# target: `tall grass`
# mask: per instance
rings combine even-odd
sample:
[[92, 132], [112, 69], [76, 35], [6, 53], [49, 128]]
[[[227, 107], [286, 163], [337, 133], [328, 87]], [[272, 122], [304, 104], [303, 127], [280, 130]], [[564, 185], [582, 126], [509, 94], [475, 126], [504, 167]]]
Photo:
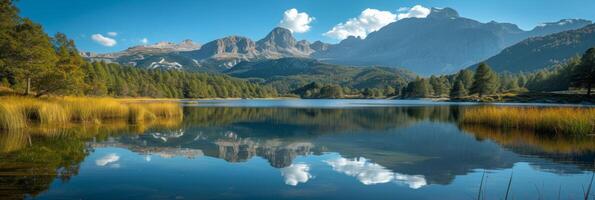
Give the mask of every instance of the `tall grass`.
[[484, 106], [464, 109], [463, 114], [460, 122], [464, 124], [474, 124], [492, 127], [494, 128], [531, 130], [539, 133], [573, 135], [586, 135], [595, 133], [595, 108], [547, 108], [525, 107], [506, 107]]
[[182, 118], [182, 110], [178, 102], [151, 101], [143, 101], [122, 99], [104, 98], [74, 97], [61, 97], [41, 99], [36, 98], [12, 96], [10, 97], [0, 97], [0, 130], [9, 131], [27, 128], [36, 125], [65, 125], [73, 123], [89, 123], [100, 124], [107, 121], [124, 120], [131, 124], [136, 124], [140, 122], [152, 121], [161, 119]]

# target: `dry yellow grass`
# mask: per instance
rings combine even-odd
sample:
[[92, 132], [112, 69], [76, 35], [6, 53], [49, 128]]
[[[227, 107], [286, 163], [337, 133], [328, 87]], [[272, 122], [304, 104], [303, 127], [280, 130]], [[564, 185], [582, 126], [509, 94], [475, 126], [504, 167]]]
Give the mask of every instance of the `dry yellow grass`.
[[462, 116], [461, 123], [466, 124], [478, 124], [495, 128], [532, 130], [540, 133], [557, 134], [580, 135], [595, 134], [595, 108], [567, 108], [563, 107], [549, 108], [523, 107], [508, 107], [485, 106], [465, 109]]
[[144, 121], [152, 121], [158, 119], [182, 118], [182, 110], [178, 102], [132, 100], [108, 98], [72, 97], [59, 97], [42, 99], [26, 97], [11, 96], [9, 97], [0, 97], [0, 130], [16, 130], [26, 128], [33, 125], [63, 125], [71, 123], [92, 123], [99, 124], [106, 121], [119, 120], [125, 120], [132, 124]]
[[478, 138], [489, 139], [507, 147], [524, 147], [529, 146], [534, 147], [548, 153], [563, 153], [567, 154], [576, 153], [592, 152], [595, 151], [595, 138], [591, 137], [582, 137], [578, 138], [564, 135], [548, 135], [538, 134], [532, 131], [522, 130], [500, 130], [500, 129], [473, 124], [473, 125], [462, 124], [461, 129], [473, 135]]

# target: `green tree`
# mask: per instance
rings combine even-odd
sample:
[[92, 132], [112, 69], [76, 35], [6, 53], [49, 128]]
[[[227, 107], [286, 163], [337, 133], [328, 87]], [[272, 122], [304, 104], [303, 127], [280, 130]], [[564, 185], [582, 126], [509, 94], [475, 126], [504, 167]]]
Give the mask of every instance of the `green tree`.
[[57, 33], [53, 39], [53, 44], [58, 60], [53, 67], [50, 67], [44, 76], [39, 79], [41, 83], [38, 87], [37, 96], [51, 93], [60, 94], [81, 94], [84, 87], [84, 75], [81, 67], [84, 63], [84, 62], [75, 46], [74, 41], [69, 39], [63, 33]]
[[589, 48], [583, 55], [581, 59], [580, 65], [576, 68], [573, 78], [572, 77], [572, 82], [574, 86], [587, 88], [587, 95], [590, 96], [593, 85], [595, 85], [595, 48]]
[[9, 63], [11, 59], [14, 59], [12, 50], [16, 47], [16, 41], [14, 32], [17, 25], [20, 19], [18, 15], [18, 9], [13, 5], [11, 0], [0, 0], [0, 79], [4, 81], [5, 80], [9, 82], [13, 81], [14, 83], [14, 78], [9, 69]]
[[498, 77], [496, 73], [485, 63], [481, 63], [478, 67], [475, 73], [474, 78], [473, 84], [471, 88], [471, 93], [476, 93], [481, 97], [484, 95], [488, 95], [493, 94], [497, 91], [498, 87]]
[[450, 93], [450, 97], [453, 98], [459, 98], [464, 97], [468, 95], [468, 93], [462, 81], [460, 80], [458, 80], [454, 85]]
[[15, 33], [17, 42], [15, 48], [12, 49], [14, 58], [13, 62], [8, 63], [17, 80], [24, 82], [25, 86], [25, 94], [27, 95], [31, 93], [32, 89], [37, 88], [43, 83], [41, 79], [45, 76], [51, 66], [53, 66], [57, 60], [54, 50], [50, 42], [50, 38], [44, 33], [40, 25], [36, 24], [30, 20], [24, 19], [22, 24], [17, 25]]
[[461, 70], [458, 72], [454, 82], [458, 81], [458, 80], [462, 81], [464, 85], [466, 90], [470, 90], [472, 86], [474, 79], [474, 73], [473, 71], [469, 69], [464, 69], [466, 70]]
[[343, 96], [343, 90], [340, 86], [336, 85], [326, 85], [320, 89], [320, 93], [319, 98], [342, 98]]
[[416, 80], [410, 82], [407, 86], [404, 92], [404, 96], [407, 97], [415, 97], [419, 98], [420, 97], [427, 97], [431, 96], [432, 92], [432, 90], [431, 85], [427, 79], [423, 79], [417, 76]]

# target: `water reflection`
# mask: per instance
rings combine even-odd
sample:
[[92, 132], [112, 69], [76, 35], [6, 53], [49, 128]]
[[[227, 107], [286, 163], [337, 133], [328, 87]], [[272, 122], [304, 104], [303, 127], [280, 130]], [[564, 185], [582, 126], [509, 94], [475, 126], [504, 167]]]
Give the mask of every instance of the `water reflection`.
[[285, 180], [285, 184], [295, 186], [299, 183], [306, 183], [313, 176], [309, 173], [310, 167], [310, 166], [306, 164], [300, 163], [296, 164], [292, 164], [289, 166], [281, 169], [281, 173]]
[[342, 157], [338, 158], [332, 159], [325, 161], [325, 162], [332, 166], [333, 170], [355, 177], [362, 183], [366, 185], [371, 185], [375, 184], [391, 182], [393, 181], [399, 183], [406, 184], [413, 189], [417, 189], [427, 184], [427, 183], [423, 175], [410, 175], [395, 173], [376, 163], [371, 162], [365, 158], [362, 157], [358, 158], [348, 159]]
[[95, 162], [97, 166], [107, 166], [109, 164], [115, 164], [120, 158], [117, 154], [113, 153], [106, 155], [102, 157], [101, 158], [96, 160]]
[[[168, 164], [186, 165], [189, 160], [206, 163], [205, 158], [214, 158], [230, 163], [250, 163], [263, 158], [282, 180], [277, 180], [272, 177], [263, 177], [261, 181], [288, 185], [294, 188], [315, 186], [317, 181], [326, 181], [327, 176], [346, 176], [363, 186], [400, 185], [409, 189], [420, 189], [435, 185], [455, 185], [457, 177], [466, 176], [483, 169], [489, 170], [512, 169], [519, 163], [528, 163], [534, 171], [561, 174], [582, 174], [587, 170], [593, 170], [595, 138], [569, 138], [550, 136], [539, 136], [532, 132], [494, 130], [483, 127], [458, 125], [457, 120], [463, 106], [410, 106], [337, 109], [319, 108], [252, 108], [188, 107], [184, 109], [184, 120], [176, 123], [168, 122], [163, 125], [126, 126], [121, 125], [90, 127], [69, 127], [57, 129], [42, 128], [22, 133], [0, 133], [0, 197], [20, 198], [39, 195], [55, 181], [67, 182], [71, 177], [76, 176], [85, 158], [92, 154], [97, 154], [91, 162], [98, 167], [118, 168], [125, 165], [125, 155], [120, 152], [94, 152], [98, 150], [115, 148], [133, 152], [146, 164], [159, 164], [162, 159], [177, 160]], [[326, 184], [347, 184], [347, 182], [331, 182]], [[214, 183], [221, 181], [213, 179]]]

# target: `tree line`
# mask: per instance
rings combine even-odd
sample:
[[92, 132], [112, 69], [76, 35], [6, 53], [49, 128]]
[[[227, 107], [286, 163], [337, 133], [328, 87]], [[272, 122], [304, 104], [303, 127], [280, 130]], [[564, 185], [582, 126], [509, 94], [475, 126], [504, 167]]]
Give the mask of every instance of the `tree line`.
[[440, 97], [461, 98], [473, 95], [481, 97], [498, 93], [515, 92], [525, 92], [529, 91], [538, 92], [544, 92], [574, 89], [578, 90], [582, 89], [586, 89], [587, 95], [591, 95], [592, 88], [595, 84], [595, 48], [589, 48], [581, 57], [577, 56], [570, 59], [566, 62], [552, 67], [529, 73], [516, 73], [516, 74], [505, 72], [499, 74], [492, 70], [488, 64], [484, 63], [479, 64], [475, 71], [468, 69], [461, 70], [456, 74], [436, 76], [432, 76], [428, 78], [417, 78], [409, 83], [402, 89], [401, 96], [405, 98], [436, 97]]
[[22, 93], [26, 95], [74, 95], [144, 97], [197, 98], [222, 97], [269, 97], [278, 95], [276, 90], [271, 87], [249, 82], [224, 75], [178, 71], [154, 70], [145, 70], [111, 63], [97, 62], [90, 63], [84, 60], [80, 55], [73, 40], [67, 38], [65, 34], [58, 33], [51, 37], [44, 32], [42, 26], [28, 19], [19, 16], [19, 12], [11, 0], [0, 0], [0, 85]]

